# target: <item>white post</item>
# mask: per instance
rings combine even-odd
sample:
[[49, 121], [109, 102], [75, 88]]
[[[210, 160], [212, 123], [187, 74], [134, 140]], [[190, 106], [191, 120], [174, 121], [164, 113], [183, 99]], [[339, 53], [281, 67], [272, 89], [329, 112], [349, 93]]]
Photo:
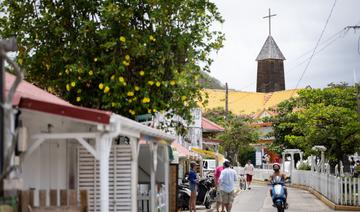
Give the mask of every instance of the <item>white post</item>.
[[282, 153], [282, 170], [285, 171], [285, 153]]
[[290, 154], [291, 158], [290, 165], [290, 175], [291, 177], [293, 172], [294, 166], [294, 154], [292, 151]]
[[151, 211], [156, 211], [156, 182], [155, 182], [157, 163], [157, 144], [155, 144], [152, 142], [149, 143], [151, 155], [152, 160], [150, 176], [150, 190], [151, 188], [150, 205]]
[[165, 211], [169, 212], [169, 185], [170, 187], [169, 180], [169, 158], [168, 147], [166, 144], [164, 147], [164, 154], [165, 176]]
[[100, 207], [102, 212], [108, 212], [109, 210], [109, 160], [111, 148], [112, 139], [110, 137], [102, 135], [102, 136], [96, 138], [97, 147], [99, 147], [98, 151], [100, 163]]
[[315, 159], [313, 155], [310, 156], [311, 162], [311, 171], [315, 172], [316, 168], [315, 169], [316, 165], [315, 163], [316, 163]]
[[139, 144], [137, 138], [134, 137], [130, 137], [131, 152], [132, 156], [131, 165], [131, 211], [133, 212], [137, 212], [137, 197], [138, 177], [138, 154]]
[[324, 173], [325, 169], [324, 171], [325, 159], [324, 151], [321, 151], [321, 161], [320, 164], [321, 166], [320, 169], [321, 167], [320, 172], [323, 173]]

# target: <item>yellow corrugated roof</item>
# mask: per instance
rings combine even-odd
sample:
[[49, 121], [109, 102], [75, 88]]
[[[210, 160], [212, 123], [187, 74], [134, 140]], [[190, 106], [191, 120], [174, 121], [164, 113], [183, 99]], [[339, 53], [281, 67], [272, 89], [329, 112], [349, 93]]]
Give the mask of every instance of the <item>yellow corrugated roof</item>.
[[[278, 92], [268, 93], [247, 92], [241, 91], [229, 90], [229, 97], [228, 95], [229, 101], [228, 105], [230, 111], [237, 115], [242, 114], [254, 114], [275, 106], [281, 102], [290, 98], [297, 95], [297, 89], [291, 89], [293, 90], [276, 91]], [[202, 92], [206, 92], [208, 95], [208, 103], [204, 109], [211, 109], [219, 107], [225, 107], [225, 90], [210, 89], [206, 89]]]

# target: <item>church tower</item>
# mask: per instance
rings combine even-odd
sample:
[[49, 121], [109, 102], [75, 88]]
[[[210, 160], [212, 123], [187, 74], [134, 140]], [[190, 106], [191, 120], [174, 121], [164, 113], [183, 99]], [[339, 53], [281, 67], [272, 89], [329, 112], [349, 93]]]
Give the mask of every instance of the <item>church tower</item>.
[[285, 58], [271, 35], [271, 17], [276, 15], [272, 15], [269, 8], [269, 16], [263, 18], [269, 18], [269, 35], [266, 40], [259, 54], [256, 59], [258, 64], [257, 71], [257, 87], [256, 91], [259, 92], [267, 93], [276, 91], [285, 90], [284, 67], [283, 62]]

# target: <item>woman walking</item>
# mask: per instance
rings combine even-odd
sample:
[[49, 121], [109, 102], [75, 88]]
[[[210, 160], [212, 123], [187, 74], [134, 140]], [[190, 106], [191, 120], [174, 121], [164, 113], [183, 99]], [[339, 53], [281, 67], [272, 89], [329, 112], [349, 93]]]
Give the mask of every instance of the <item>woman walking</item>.
[[195, 170], [197, 163], [193, 161], [192, 161], [190, 165], [190, 170], [188, 178], [191, 192], [190, 198], [189, 205], [190, 212], [194, 211], [195, 212], [196, 212], [196, 195], [198, 179], [197, 178], [197, 174]]

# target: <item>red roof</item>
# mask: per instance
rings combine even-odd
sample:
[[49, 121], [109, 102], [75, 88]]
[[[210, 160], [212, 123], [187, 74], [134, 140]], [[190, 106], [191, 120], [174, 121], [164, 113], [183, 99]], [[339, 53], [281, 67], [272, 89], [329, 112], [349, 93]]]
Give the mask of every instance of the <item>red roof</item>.
[[191, 152], [179, 143], [177, 141], [173, 141], [175, 142], [172, 142], [171, 146], [176, 149], [177, 153], [178, 151], [178, 156], [181, 157], [185, 157], [193, 155], [191, 153]]
[[[24, 80], [18, 86], [13, 99], [13, 105], [19, 105], [20, 101], [20, 99], [24, 97], [36, 100], [49, 102], [64, 105], [71, 105], [71, 104], [64, 100], [28, 82]], [[5, 90], [6, 96], [11, 86], [15, 80], [15, 76], [9, 73], [5, 72]]]
[[209, 120], [205, 118], [202, 118], [202, 127], [204, 132], [220, 132], [224, 131], [224, 128]]
[[[64, 100], [52, 94], [45, 91], [26, 81], [22, 81], [18, 87], [15, 93], [13, 101], [13, 105], [19, 106], [20, 108], [24, 108], [37, 111], [48, 113], [56, 115], [79, 119], [87, 121], [95, 122], [105, 124], [109, 124], [112, 112], [86, 108], [84, 107], [75, 106]], [[5, 93], [7, 94], [9, 90], [15, 79], [15, 76], [9, 73], [5, 73]]]

